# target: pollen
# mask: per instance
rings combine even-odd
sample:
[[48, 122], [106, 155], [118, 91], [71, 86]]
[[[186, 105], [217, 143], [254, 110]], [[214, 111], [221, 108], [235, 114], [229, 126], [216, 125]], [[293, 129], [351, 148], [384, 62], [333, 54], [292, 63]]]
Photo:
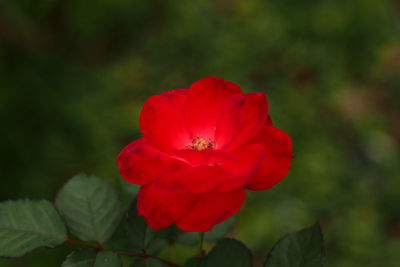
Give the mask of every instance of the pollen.
[[213, 149], [215, 142], [215, 141], [210, 139], [210, 138], [207, 140], [201, 137], [198, 136], [192, 139], [192, 143], [189, 145], [186, 146], [191, 149], [200, 151], [206, 149]]

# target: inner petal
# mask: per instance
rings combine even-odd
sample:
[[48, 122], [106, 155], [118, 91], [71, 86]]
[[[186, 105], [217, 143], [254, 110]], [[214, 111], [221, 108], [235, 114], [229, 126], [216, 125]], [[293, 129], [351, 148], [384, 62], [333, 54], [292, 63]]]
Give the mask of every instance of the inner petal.
[[241, 89], [236, 84], [214, 77], [207, 77], [196, 82], [190, 87], [185, 104], [185, 118], [189, 131], [192, 136], [199, 136], [204, 138], [207, 140], [208, 137], [214, 138], [215, 134], [215, 130], [221, 108], [226, 101], [234, 94], [242, 94]]

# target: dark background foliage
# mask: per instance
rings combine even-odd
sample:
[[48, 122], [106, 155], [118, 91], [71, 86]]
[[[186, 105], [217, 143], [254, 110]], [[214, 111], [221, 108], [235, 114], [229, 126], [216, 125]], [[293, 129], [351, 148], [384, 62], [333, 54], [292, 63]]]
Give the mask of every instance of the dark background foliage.
[[[291, 171], [284, 181], [269, 191], [249, 192], [247, 201], [240, 213], [233, 235], [254, 250], [256, 264], [262, 262], [271, 246], [283, 235], [311, 224], [319, 217], [325, 234], [327, 253], [327, 266], [397, 266], [400, 261], [400, 192], [399, 167], [400, 113], [399, 109], [400, 83], [400, 2], [396, 0], [302, 0], [207, 0], [185, 1], [159, 0], [68, 0], [5, 0], [0, 2], [0, 94], [1, 200], [31, 197], [35, 199], [47, 198], [53, 200], [58, 189], [71, 176], [83, 170], [107, 178], [123, 192], [126, 185], [121, 181], [115, 160], [122, 147], [140, 136], [138, 117], [144, 101], [150, 96], [170, 89], [185, 88], [198, 79], [208, 76], [224, 77], [240, 85], [245, 92], [267, 91], [273, 123], [293, 138], [295, 156]], [[0, 266], [59, 266], [67, 252], [66, 244], [54, 251], [39, 249], [22, 259], [0, 260]], [[187, 249], [177, 249], [185, 258]]]

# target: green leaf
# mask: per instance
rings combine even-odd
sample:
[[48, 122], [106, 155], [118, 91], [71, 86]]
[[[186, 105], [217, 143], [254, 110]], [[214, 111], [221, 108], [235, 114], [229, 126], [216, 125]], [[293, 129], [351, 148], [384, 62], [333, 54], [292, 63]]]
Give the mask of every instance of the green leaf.
[[111, 251], [105, 251], [98, 253], [94, 266], [95, 267], [119, 267], [121, 266], [121, 262], [119, 256], [113, 252]]
[[124, 179], [119, 179], [121, 186], [125, 192], [129, 194], [131, 197], [136, 196], [138, 195], [140, 187], [142, 186], [138, 185], [128, 182]]
[[123, 251], [127, 251], [137, 253], [143, 253], [143, 250], [135, 247], [132, 244], [127, 235], [126, 228], [126, 222], [125, 220], [121, 220], [120, 224], [117, 228], [117, 229], [109, 240], [107, 241], [106, 245], [109, 245], [112, 250]]
[[156, 238], [149, 244], [146, 250], [146, 254], [151, 255], [158, 255], [165, 247], [169, 246], [169, 243], [165, 240]]
[[[205, 232], [204, 239], [205, 241], [210, 242], [215, 242], [216, 240], [224, 237], [231, 231], [237, 220], [237, 216], [232, 216], [232, 217], [217, 225], [213, 227], [212, 231]], [[179, 243], [186, 245], [193, 246], [197, 244], [199, 233], [197, 232], [183, 232], [183, 230], [179, 236], [178, 236], [176, 241]]]
[[163, 262], [153, 258], [145, 258], [147, 259], [137, 257], [132, 264], [131, 267], [167, 267], [171, 266], [164, 263]]
[[200, 258], [200, 259], [195, 256], [190, 258], [185, 262], [184, 267], [204, 267], [205, 262], [205, 258]]
[[128, 237], [133, 245], [138, 248], [143, 249], [147, 249], [152, 239], [153, 241], [157, 232], [147, 225], [143, 217], [138, 215], [137, 205], [137, 201], [134, 201], [131, 205], [127, 215], [126, 221], [127, 231]]
[[120, 259], [118, 255], [111, 251], [107, 251], [97, 252], [95, 250], [87, 249], [80, 249], [75, 251], [68, 255], [64, 262], [63, 262], [61, 267], [120, 267], [121, 263]]
[[235, 215], [230, 218], [215, 226], [213, 228], [211, 231], [205, 232], [204, 239], [205, 241], [210, 242], [214, 242], [218, 239], [225, 237], [229, 232], [231, 232], [237, 220], [237, 216]]
[[294, 266], [303, 267], [318, 267], [323, 266], [323, 264], [325, 257], [323, 242], [323, 238], [320, 226], [317, 222], [316, 224], [297, 232], [289, 234], [276, 243], [269, 253], [267, 260], [264, 266], [267, 267], [290, 267]]
[[137, 204], [136, 199], [131, 205], [127, 214], [126, 221], [126, 225], [127, 235], [131, 245], [132, 246], [137, 249], [139, 249], [147, 254], [151, 255], [155, 255], [159, 253], [164, 247], [168, 246], [168, 242], [164, 239], [160, 238], [159, 233], [160, 235], [161, 231], [154, 231], [151, 227], [147, 225], [143, 217], [138, 215]]
[[253, 267], [253, 261], [251, 253], [247, 247], [244, 244], [237, 240], [226, 238], [218, 240], [216, 245], [206, 257], [202, 259], [201, 266], [202, 267], [226, 266], [233, 267]]
[[67, 233], [66, 228], [61, 218], [54, 207], [53, 204], [46, 200], [33, 201], [29, 200], [20, 200], [16, 201], [0, 202], [0, 256], [13, 257], [23, 256], [26, 253], [38, 247], [54, 247], [64, 242], [67, 237]]
[[157, 231], [157, 237], [165, 240], [172, 241], [177, 241], [178, 236], [179, 236], [186, 232], [184, 232], [178, 228], [175, 224], [172, 224], [172, 225], [166, 228]]
[[79, 174], [67, 182], [59, 192], [56, 199], [56, 204], [66, 221], [68, 227], [72, 233], [82, 240], [87, 241], [95, 241], [102, 243], [109, 239], [116, 228], [121, 217], [121, 205], [115, 190], [110, 183], [103, 179], [93, 176], [88, 176], [84, 174]]
[[75, 251], [74, 251], [66, 257], [65, 261], [62, 263], [61, 267], [92, 267], [94, 266], [97, 252], [95, 250], [87, 249], [80, 249]]

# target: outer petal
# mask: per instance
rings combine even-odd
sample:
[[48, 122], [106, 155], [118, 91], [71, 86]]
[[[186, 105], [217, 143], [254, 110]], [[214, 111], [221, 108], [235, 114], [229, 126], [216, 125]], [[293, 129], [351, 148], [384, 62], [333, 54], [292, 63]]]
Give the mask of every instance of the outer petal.
[[175, 149], [182, 149], [191, 142], [191, 138], [188, 132], [181, 109], [172, 101], [170, 97], [162, 96], [156, 95], [158, 96], [153, 96], [145, 103], [140, 116], [140, 127], [144, 135], [149, 143], [167, 152], [169, 152]]
[[264, 146], [257, 144], [253, 144], [244, 147], [234, 153], [237, 157], [236, 160], [226, 160], [220, 164], [221, 168], [225, 171], [226, 175], [222, 184], [217, 190], [224, 191], [230, 191], [243, 185], [249, 181], [260, 168], [265, 156], [265, 150]]
[[210, 149], [205, 149], [200, 151], [196, 150], [189, 149], [180, 150], [174, 151], [175, 155], [189, 163], [193, 166], [206, 165], [213, 165], [216, 163], [220, 163], [225, 160], [236, 160], [237, 158], [232, 152], [220, 150]]
[[265, 158], [260, 169], [250, 181], [245, 185], [247, 189], [256, 190], [264, 190], [270, 188], [282, 180], [286, 175], [290, 169], [291, 159], [293, 158], [292, 149], [292, 142], [289, 136], [281, 130], [276, 128], [265, 126], [251, 142], [252, 143], [261, 144], [265, 146], [266, 152]]
[[183, 160], [184, 160], [193, 166], [203, 165], [207, 163], [206, 153], [205, 155], [204, 151], [206, 150], [201, 151], [189, 149], [183, 149], [179, 150], [175, 150], [174, 152], [174, 156], [175, 155]]
[[225, 101], [235, 94], [242, 94], [241, 90], [237, 85], [232, 82], [227, 82], [222, 79], [214, 77], [210, 77], [199, 80], [190, 87], [186, 103], [186, 119], [189, 130], [193, 136], [199, 136], [205, 138], [214, 138], [214, 134], [219, 112]]
[[138, 197], [138, 207], [139, 215], [144, 216], [145, 220], [153, 229], [158, 230], [167, 227], [173, 223], [180, 219], [190, 211], [195, 203], [197, 196], [187, 191], [186, 187], [183, 186], [179, 179], [172, 175], [167, 175], [148, 185], [141, 187]]
[[193, 193], [197, 194], [202, 193], [209, 191], [213, 189], [217, 186], [226, 178], [226, 174], [221, 167], [217, 166], [200, 165], [195, 167], [187, 168], [176, 173], [175, 175], [178, 176], [182, 183], [187, 189]]
[[167, 91], [169, 92], [164, 92], [160, 95], [169, 98], [177, 107], [183, 111], [185, 107], [187, 95], [189, 90], [187, 89], [176, 89], [178, 90]]
[[213, 192], [201, 195], [197, 201], [196, 205], [192, 208], [190, 212], [175, 224], [182, 230], [188, 232], [200, 231], [205, 232], [211, 230], [213, 226], [229, 218], [237, 212], [245, 201], [245, 192], [244, 188], [240, 188], [233, 191], [223, 193], [219, 192]]
[[269, 114], [267, 117], [264, 125], [267, 126], [273, 126], [273, 123], [271, 118]]
[[233, 150], [245, 144], [255, 136], [263, 126], [267, 118], [268, 106], [267, 100], [265, 94], [257, 93], [250, 93], [252, 94], [240, 95], [234, 95], [225, 103], [220, 112], [215, 135], [216, 144], [217, 148], [221, 148], [229, 150]]
[[117, 163], [119, 164], [119, 170], [123, 178], [129, 182], [140, 185], [145, 185], [152, 182], [162, 174], [180, 169], [188, 166], [188, 164], [182, 161], [172, 158], [167, 154], [148, 144], [145, 138], [141, 138], [127, 145], [120, 153], [117, 159]]

